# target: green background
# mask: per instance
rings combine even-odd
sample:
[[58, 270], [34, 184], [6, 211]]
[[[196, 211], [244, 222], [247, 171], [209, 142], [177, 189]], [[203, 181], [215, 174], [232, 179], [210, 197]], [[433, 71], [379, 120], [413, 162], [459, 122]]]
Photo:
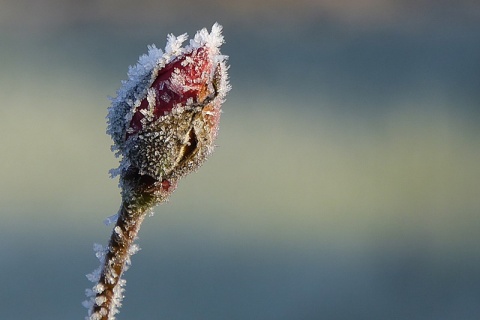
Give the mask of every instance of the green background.
[[480, 312], [480, 111], [480, 5], [475, 1], [390, 1], [386, 0], [342, 1], [226, 1], [0, 1], [0, 294], [1, 319], [82, 319], [87, 313], [81, 305], [85, 289], [91, 285], [84, 276], [98, 266], [92, 250], [93, 242], [105, 244], [112, 229], [101, 222], [116, 212], [121, 202], [116, 180], [109, 179], [107, 172], [119, 162], [110, 151], [111, 140], [105, 133], [108, 96], [114, 96], [128, 69], [152, 42], [163, 49], [168, 33], [193, 35], [199, 28], [211, 27], [216, 20], [223, 25], [226, 43], [221, 51], [230, 57], [232, 90], [224, 106], [216, 151], [200, 171], [182, 180], [170, 201], [144, 222], [138, 243], [143, 250], [133, 257], [133, 267], [126, 273], [127, 285], [126, 298], [118, 319], [220, 320], [413, 319], [477, 319]]

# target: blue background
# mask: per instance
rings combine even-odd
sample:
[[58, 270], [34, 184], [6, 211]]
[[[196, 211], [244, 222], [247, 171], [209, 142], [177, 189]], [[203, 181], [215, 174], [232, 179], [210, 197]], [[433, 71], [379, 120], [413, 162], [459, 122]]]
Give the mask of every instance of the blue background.
[[5, 319], [83, 319], [84, 289], [91, 285], [84, 276], [98, 265], [91, 248], [94, 242], [105, 244], [112, 229], [101, 224], [104, 218], [115, 213], [121, 201], [116, 180], [109, 179], [107, 171], [118, 163], [110, 151], [111, 140], [105, 133], [107, 106], [128, 69], [152, 42], [162, 49], [168, 33], [193, 35], [198, 28], [211, 27], [216, 20], [223, 25], [226, 42], [222, 52], [230, 56], [232, 90], [224, 106], [217, 150], [202, 169], [181, 181], [170, 202], [155, 209], [155, 215], [145, 220], [138, 243], [143, 250], [134, 256], [132, 268], [126, 273], [126, 297], [118, 319], [221, 320], [225, 319], [300, 320], [333, 319], [477, 319], [480, 312], [480, 164], [480, 5], [474, 1], [389, 1], [385, 0], [343, 1], [146, 1], [0, 1], [0, 271], [0, 318]]

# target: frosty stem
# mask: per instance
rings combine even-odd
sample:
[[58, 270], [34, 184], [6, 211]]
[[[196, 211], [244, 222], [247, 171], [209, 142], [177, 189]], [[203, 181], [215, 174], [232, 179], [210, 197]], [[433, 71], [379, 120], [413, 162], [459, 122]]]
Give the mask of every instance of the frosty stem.
[[113, 308], [116, 308], [116, 303], [117, 295], [121, 293], [121, 285], [119, 282], [124, 271], [127, 261], [130, 257], [130, 249], [139, 230], [142, 222], [145, 216], [146, 212], [133, 212], [129, 210], [127, 205], [123, 204], [115, 227], [112, 233], [101, 274], [98, 284], [103, 287], [103, 291], [97, 294], [96, 302], [93, 308], [93, 313], [97, 313], [102, 316], [100, 320], [106, 320], [111, 318], [113, 312]]
[[82, 304], [90, 310], [86, 320], [114, 320], [122, 299], [125, 282], [121, 277], [130, 264], [130, 256], [139, 249], [134, 243], [145, 216], [155, 206], [167, 200], [176, 187], [179, 179], [197, 170], [214, 150], [222, 105], [229, 90], [227, 58], [219, 52], [224, 40], [221, 26], [215, 22], [210, 33], [205, 29], [199, 30], [187, 46], [181, 45], [188, 39], [186, 34], [176, 37], [170, 34], [164, 52], [154, 46], [149, 47], [149, 53], [140, 57], [137, 65], [129, 69], [128, 80], [124, 81], [109, 109], [107, 133], [111, 135], [114, 142], [112, 149], [121, 159], [119, 167], [111, 171], [112, 177], [120, 175], [119, 184], [122, 190], [122, 205], [107, 249], [96, 243], [94, 250], [101, 263], [87, 278], [96, 285], [86, 290], [87, 300]]
[[[104, 257], [104, 261], [97, 287], [100, 288], [97, 292], [94, 304], [92, 310], [92, 314], [96, 315], [95, 319], [103, 320], [114, 319], [114, 315], [118, 312], [123, 295], [123, 289], [124, 281], [121, 277], [129, 263], [130, 257], [135, 251], [133, 246], [142, 222], [149, 211], [153, 208], [155, 199], [153, 195], [156, 189], [162, 188], [162, 185], [149, 176], [143, 176], [134, 171], [131, 171], [122, 176], [124, 190], [122, 204], [117, 221], [112, 233], [107, 250]], [[168, 192], [164, 193], [165, 201], [168, 196]]]

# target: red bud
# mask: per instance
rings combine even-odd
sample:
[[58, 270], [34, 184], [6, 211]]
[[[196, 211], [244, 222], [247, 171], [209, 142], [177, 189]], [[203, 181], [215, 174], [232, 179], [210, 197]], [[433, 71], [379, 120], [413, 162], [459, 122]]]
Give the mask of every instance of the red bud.
[[128, 198], [132, 188], [123, 188], [123, 180], [132, 178], [132, 172], [141, 176], [148, 175], [151, 179], [142, 179], [138, 181], [154, 181], [155, 187], [146, 189], [153, 189], [159, 192], [159, 201], [163, 201], [167, 192], [172, 190], [178, 179], [195, 170], [202, 164], [213, 150], [221, 112], [221, 106], [229, 89], [226, 61], [227, 57], [220, 54], [219, 48], [223, 41], [220, 25], [215, 24], [210, 33], [205, 29], [199, 31], [186, 47], [182, 48], [181, 44], [186, 40], [186, 35], [175, 37], [170, 35], [164, 53], [153, 46], [149, 49], [149, 54], [141, 57], [138, 64], [129, 71], [129, 80], [124, 82], [109, 110], [108, 122], [109, 126], [107, 131], [111, 134], [115, 144], [113, 148], [123, 157], [119, 168], [113, 173], [121, 175], [121, 184], [124, 191], [123, 196]]

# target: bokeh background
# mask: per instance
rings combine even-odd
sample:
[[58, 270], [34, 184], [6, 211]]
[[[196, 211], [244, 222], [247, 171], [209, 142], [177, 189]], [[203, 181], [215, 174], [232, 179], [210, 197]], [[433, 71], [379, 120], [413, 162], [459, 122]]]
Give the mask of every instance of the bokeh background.
[[120, 203], [117, 181], [109, 178], [107, 171], [118, 163], [110, 151], [111, 140], [105, 133], [108, 96], [113, 96], [131, 66], [152, 42], [163, 48], [168, 33], [193, 35], [197, 29], [222, 23], [226, 42], [222, 51], [230, 57], [232, 90], [225, 105], [216, 152], [200, 171], [183, 180], [170, 202], [157, 208], [155, 215], [144, 222], [138, 242], [143, 250], [133, 257], [133, 267], [126, 273], [127, 293], [118, 319], [220, 320], [417, 319], [479, 319], [480, 313], [480, 5], [479, 1], [337, 0], [112, 1], [2, 0], [0, 4], [0, 314], [2, 319], [83, 319], [87, 311], [81, 306], [85, 289], [91, 285], [84, 276], [98, 266], [91, 247], [94, 242], [105, 244], [112, 229], [101, 224], [104, 218], [115, 213]]

